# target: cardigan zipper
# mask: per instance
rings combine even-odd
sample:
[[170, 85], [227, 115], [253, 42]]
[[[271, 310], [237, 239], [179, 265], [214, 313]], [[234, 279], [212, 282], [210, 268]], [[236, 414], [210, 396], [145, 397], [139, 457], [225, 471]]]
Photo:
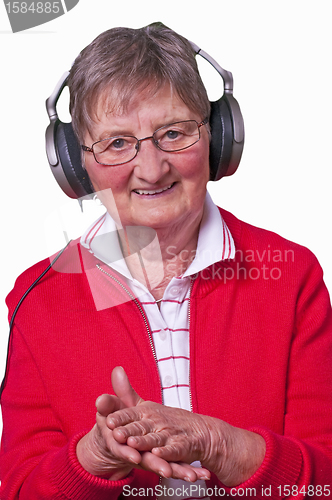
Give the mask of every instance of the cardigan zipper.
[[[190, 278], [191, 280], [189, 291], [188, 310], [188, 321], [189, 341], [189, 357], [191, 360], [190, 351], [190, 342], [191, 338], [190, 327], [191, 311], [190, 313], [191, 301], [191, 294], [194, 282], [194, 278]], [[189, 365], [189, 397], [190, 411], [193, 412], [192, 396], [191, 385], [191, 372], [190, 363]]]
[[[158, 372], [158, 365], [157, 358], [153, 341], [148, 321], [146, 317], [143, 309], [140, 303], [139, 302], [133, 295], [117, 278], [106, 271], [102, 268], [100, 264], [96, 264], [96, 267], [102, 272], [118, 284], [128, 295], [131, 299], [135, 303], [141, 314], [147, 331], [150, 345], [156, 365]], [[163, 400], [162, 389], [161, 391], [160, 389], [161, 397], [162, 402]]]
[[[146, 317], [143, 309], [140, 303], [124, 285], [117, 278], [106, 271], [102, 268], [100, 264], [96, 264], [97, 269], [106, 275], [114, 281], [127, 293], [129, 297], [133, 300], [141, 314], [145, 324], [148, 335], [150, 345], [156, 365], [157, 370], [158, 372], [158, 367], [157, 358], [153, 341], [148, 321]], [[163, 396], [161, 386], [160, 387], [161, 400], [163, 404]], [[160, 486], [162, 479], [160, 475], [158, 483]]]
[[[109, 277], [119, 285], [128, 295], [134, 302], [138, 308], [141, 314], [145, 324], [148, 334], [150, 344], [157, 369], [158, 371], [158, 365], [157, 358], [153, 341], [149, 325], [143, 309], [140, 303], [124, 285], [114, 276], [110, 274], [101, 267], [100, 264], [96, 264], [96, 267], [102, 272]], [[191, 299], [191, 294], [194, 282], [195, 281], [191, 278], [189, 293], [188, 308], [188, 321], [189, 337], [190, 335], [190, 321], [191, 317], [190, 313]], [[189, 368], [189, 397], [190, 409], [193, 413], [192, 395], [191, 388], [191, 371]], [[163, 395], [161, 389], [161, 399], [163, 403]], [[162, 478], [159, 477], [159, 486], [161, 483]], [[189, 340], [190, 343], [190, 337]]]

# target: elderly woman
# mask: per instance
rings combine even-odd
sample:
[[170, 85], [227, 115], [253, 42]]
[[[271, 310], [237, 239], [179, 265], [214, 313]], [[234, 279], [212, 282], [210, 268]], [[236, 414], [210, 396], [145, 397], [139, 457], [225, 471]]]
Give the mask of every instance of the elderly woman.
[[[15, 319], [2, 398], [4, 428], [1, 457], [2, 499], [107, 499], [121, 496], [249, 496], [278, 498], [301, 496], [330, 497], [332, 470], [332, 328], [329, 298], [318, 262], [309, 251], [270, 232], [248, 225], [214, 205], [205, 188], [209, 179], [210, 105], [196, 66], [193, 48], [187, 41], [159, 23], [139, 30], [115, 29], [103, 33], [77, 57], [69, 79], [73, 127], [84, 152], [84, 167], [94, 190], [108, 211], [77, 242], [73, 242], [24, 300]], [[25, 291], [48, 265], [43, 261], [22, 274], [8, 298], [10, 316]]]

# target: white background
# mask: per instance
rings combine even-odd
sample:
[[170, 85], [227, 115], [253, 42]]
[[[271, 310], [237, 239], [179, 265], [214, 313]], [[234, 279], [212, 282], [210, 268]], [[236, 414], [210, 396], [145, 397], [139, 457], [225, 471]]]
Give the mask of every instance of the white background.
[[[115, 26], [141, 27], [154, 21], [160, 21], [192, 40], [218, 61], [221, 66], [233, 73], [235, 85], [234, 94], [241, 106], [246, 126], [246, 142], [242, 162], [236, 175], [210, 186], [210, 192], [217, 203], [252, 224], [270, 229], [312, 249], [324, 267], [327, 286], [332, 291], [331, 234], [331, 105], [332, 101], [330, 1], [326, 0], [311, 2], [296, 0], [282, 0], [150, 1], [80, 0], [79, 4], [67, 14], [49, 23], [24, 32], [12, 34], [4, 5], [0, 6], [1, 80], [0, 104], [2, 193], [1, 200], [1, 240], [0, 378], [4, 371], [8, 329], [4, 300], [18, 274], [37, 261], [49, 255], [49, 236], [45, 236], [44, 226], [55, 210], [76, 211], [77, 201], [69, 202], [56, 183], [49, 169], [44, 150], [44, 133], [48, 122], [44, 103], [62, 74], [68, 69], [79, 51], [101, 32]], [[214, 78], [208, 76], [205, 82], [213, 98], [220, 97], [216, 91], [221, 81], [217, 77], [217, 86], [211, 85]], [[64, 238], [54, 249], [61, 248]]]

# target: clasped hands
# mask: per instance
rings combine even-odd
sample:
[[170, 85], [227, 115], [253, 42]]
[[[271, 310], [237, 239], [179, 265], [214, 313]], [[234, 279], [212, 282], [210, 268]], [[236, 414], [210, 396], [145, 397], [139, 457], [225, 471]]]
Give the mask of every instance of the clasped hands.
[[[199, 479], [209, 479], [212, 471], [226, 486], [236, 486], [248, 478], [256, 471], [263, 459], [265, 451], [265, 442], [259, 435], [233, 427], [218, 419], [189, 412], [181, 409], [168, 407], [149, 401], [143, 401], [131, 386], [124, 370], [117, 366], [112, 373], [112, 384], [116, 396], [104, 394], [97, 399], [96, 404], [97, 410], [96, 423], [92, 430], [81, 439], [77, 446], [77, 457], [83, 467], [90, 473], [111, 480], [118, 480], [127, 476], [134, 467], [146, 469], [166, 478], [182, 479], [193, 482]], [[196, 460], [201, 462], [202, 468], [189, 465]], [[256, 454], [253, 460], [252, 453]]]

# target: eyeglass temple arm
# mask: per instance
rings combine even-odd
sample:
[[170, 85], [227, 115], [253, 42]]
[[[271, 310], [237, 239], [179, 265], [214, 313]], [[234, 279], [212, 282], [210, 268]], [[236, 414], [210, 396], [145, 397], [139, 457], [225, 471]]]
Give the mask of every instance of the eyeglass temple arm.
[[204, 125], [208, 123], [209, 119], [208, 117], [206, 118], [200, 123], [198, 125], [199, 128]]

